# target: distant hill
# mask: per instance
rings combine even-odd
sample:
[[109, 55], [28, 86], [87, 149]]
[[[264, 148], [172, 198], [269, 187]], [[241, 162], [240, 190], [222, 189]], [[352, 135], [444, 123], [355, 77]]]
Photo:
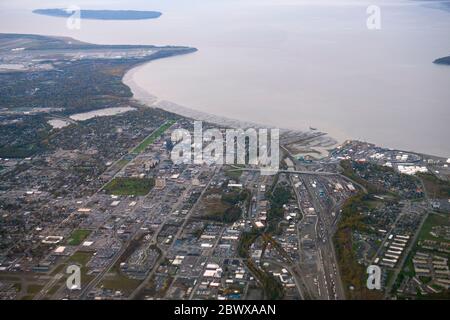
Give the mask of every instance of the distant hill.
[[[107, 20], [137, 20], [154, 19], [159, 17], [163, 14], [161, 12], [153, 11], [146, 11], [124, 10], [81, 10], [80, 15], [82, 19]], [[66, 11], [66, 9], [37, 9], [32, 12], [38, 14], [49, 16], [58, 17], [69, 17], [74, 13], [70, 11]]]
[[437, 64], [446, 65], [450, 65], [450, 56], [446, 56], [448, 57], [444, 57], [434, 60], [433, 63]]

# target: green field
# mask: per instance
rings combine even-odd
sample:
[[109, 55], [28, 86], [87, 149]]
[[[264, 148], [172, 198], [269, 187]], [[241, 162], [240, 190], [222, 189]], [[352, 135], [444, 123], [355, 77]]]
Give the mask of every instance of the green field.
[[153, 188], [154, 184], [154, 179], [146, 178], [119, 177], [115, 178], [104, 187], [104, 189], [107, 193], [117, 195], [133, 195], [140, 196], [145, 195]]
[[118, 168], [122, 168], [131, 161], [127, 159], [122, 159], [118, 161], [117, 164], [116, 164]]
[[31, 294], [34, 295], [40, 292], [43, 287], [43, 285], [35, 284], [30, 284], [29, 286], [28, 284], [27, 290], [27, 294]]
[[26, 289], [26, 295], [25, 295], [20, 299], [23, 300], [32, 300], [36, 294], [37, 294], [42, 290], [44, 286], [39, 284], [29, 284]]
[[[241, 176], [243, 172], [243, 171], [230, 166], [229, 166], [224, 169], [224, 171], [226, 176], [231, 179], [238, 181]], [[243, 168], [246, 166], [240, 165], [235, 166], [238, 167]]]
[[448, 216], [446, 216], [438, 214], [429, 214], [422, 227], [419, 234], [418, 241], [427, 240], [431, 240], [448, 242], [448, 240], [443, 238], [435, 237], [429, 233], [431, 232], [433, 227], [438, 226], [450, 226], [450, 220]]
[[82, 229], [77, 229], [73, 231], [70, 237], [67, 241], [67, 244], [70, 245], [79, 245], [81, 244], [83, 240], [87, 238], [91, 232], [90, 230]]
[[159, 137], [170, 127], [176, 122], [172, 120], [171, 120], [169, 121], [168, 121], [156, 130], [143, 141], [136, 147], [133, 149], [131, 153], [139, 154], [140, 153], [144, 151], [149, 145], [153, 144], [155, 140]]
[[93, 254], [89, 252], [77, 251], [69, 258], [68, 262], [73, 263], [75, 263], [84, 266], [87, 264], [92, 257]]
[[224, 172], [227, 177], [236, 181], [238, 181], [241, 176], [243, 172], [242, 170], [228, 170]]
[[131, 294], [138, 286], [141, 282], [140, 280], [132, 279], [125, 276], [120, 273], [108, 273], [102, 280], [100, 284], [101, 287], [115, 291], [119, 290], [124, 292], [127, 294]]
[[[241, 218], [242, 214], [242, 210], [240, 206], [241, 202], [246, 206], [250, 197], [249, 191], [245, 189], [243, 190], [224, 193], [216, 189], [207, 194], [203, 201], [206, 211], [206, 215], [203, 216], [204, 219], [223, 222], [226, 223], [232, 223], [236, 221]], [[207, 195], [214, 195], [217, 197], [210, 198], [208, 199]]]
[[444, 199], [448, 199], [450, 196], [450, 181], [445, 181], [440, 179], [434, 175], [429, 173], [422, 173], [418, 175], [422, 180], [429, 197], [433, 198]]

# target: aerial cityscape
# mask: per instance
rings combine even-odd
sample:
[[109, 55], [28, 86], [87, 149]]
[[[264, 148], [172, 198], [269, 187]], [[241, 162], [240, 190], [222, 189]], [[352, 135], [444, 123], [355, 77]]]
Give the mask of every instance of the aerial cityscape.
[[[421, 148], [430, 137], [421, 139], [416, 150], [392, 137], [393, 144], [381, 144], [368, 138], [335, 136], [299, 112], [283, 116], [293, 120], [297, 117], [309, 124], [296, 128], [261, 119], [282, 119], [261, 108], [254, 119], [241, 114], [207, 112], [204, 108], [185, 107], [183, 102], [153, 95], [144, 89], [138, 74], [155, 64], [155, 74], [150, 73], [148, 81], [157, 83], [163, 69], [172, 64], [181, 66], [201, 52], [203, 47], [185, 42], [142, 44], [91, 42], [73, 34], [14, 32], [4, 22], [0, 24], [0, 300], [395, 300], [450, 299], [450, 157], [448, 145], [450, 100], [446, 100], [450, 81], [450, 43], [445, 39], [448, 50], [422, 64], [446, 74], [443, 93], [422, 108], [437, 119], [432, 148]], [[149, 3], [145, 12], [122, 6], [122, 11], [99, 6], [80, 11], [73, 27], [89, 28], [91, 23], [148, 23], [153, 25], [171, 13]], [[57, 1], [48, 1], [48, 6], [27, 7], [26, 13], [37, 19], [59, 22], [64, 28], [73, 15]], [[424, 8], [448, 18], [450, 3], [444, 1], [441, 8]], [[417, 122], [412, 110], [410, 121], [419, 133], [431, 129]], [[377, 123], [381, 131], [391, 132], [390, 119]], [[369, 121], [363, 111], [353, 121]], [[399, 137], [410, 128], [399, 124]], [[281, 104], [275, 113], [285, 113]], [[167, 82], [175, 71], [168, 70]], [[363, 24], [367, 17], [363, 4]], [[191, 90], [194, 82], [185, 84]]]

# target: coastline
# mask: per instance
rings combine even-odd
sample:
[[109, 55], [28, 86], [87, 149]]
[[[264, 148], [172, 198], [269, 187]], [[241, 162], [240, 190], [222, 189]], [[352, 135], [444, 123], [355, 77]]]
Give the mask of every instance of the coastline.
[[[122, 78], [122, 82], [129, 87], [133, 95], [131, 98], [148, 107], [157, 108], [188, 118], [211, 123], [231, 128], [239, 128], [243, 129], [250, 128], [276, 128], [276, 127], [268, 125], [224, 117], [186, 107], [167, 100], [161, 100], [144, 88], [139, 85], [135, 79], [135, 75], [142, 67], [154, 61], [147, 61], [134, 66], [125, 72]], [[339, 140], [328, 133], [320, 130], [316, 131], [309, 131], [294, 129], [279, 128], [282, 135], [288, 136], [297, 135], [303, 143], [298, 144], [303, 150], [297, 154], [311, 154], [311, 151], [321, 154], [320, 158], [333, 149], [349, 140], [355, 140], [370, 143], [374, 142], [359, 139], [347, 138]], [[424, 152], [411, 150], [407, 148], [392, 147], [388, 147], [381, 145], [375, 143], [375, 145], [392, 150], [396, 150], [441, 158], [447, 158], [447, 156]]]
[[[172, 102], [160, 99], [139, 85], [135, 79], [135, 75], [142, 66], [153, 62], [151, 61], [146, 61], [127, 70], [122, 78], [122, 82], [129, 87], [133, 95], [131, 98], [148, 107], [161, 109], [181, 116], [187, 118], [211, 123], [223, 127], [246, 129], [249, 128], [264, 128], [273, 129], [277, 127], [257, 123], [224, 117], [192, 109], [188, 107], [182, 106]], [[297, 155], [308, 155], [315, 154], [320, 158], [325, 157], [330, 153], [328, 152], [344, 142], [339, 141], [325, 132], [319, 131], [305, 131], [280, 128], [280, 140], [285, 138], [289, 140], [292, 136], [296, 136], [298, 140], [294, 145], [300, 147], [299, 151]]]
[[[162, 109], [166, 111], [174, 113], [184, 117], [191, 118], [196, 120], [208, 122], [223, 126], [224, 125], [233, 128], [246, 128], [250, 127], [261, 128], [274, 128], [276, 127], [245, 121], [219, 116], [196, 110], [165, 100], [161, 100], [139, 85], [135, 80], [135, 75], [139, 68], [153, 61], [148, 61], [135, 66], [127, 71], [123, 77], [122, 82], [129, 87], [133, 95], [133, 99], [138, 101], [149, 107], [153, 107]], [[280, 129], [280, 131], [292, 131], [294, 130]]]
[[[129, 87], [133, 95], [133, 99], [149, 107], [159, 108], [179, 115], [183, 117], [216, 124], [222, 126], [227, 126], [231, 128], [240, 128], [244, 129], [249, 127], [256, 128], [276, 128], [276, 127], [264, 124], [247, 121], [220, 116], [200, 111], [165, 100], [161, 100], [156, 96], [152, 94], [147, 90], [140, 86], [135, 79], [135, 75], [139, 70], [139, 68], [153, 61], [148, 61], [133, 67], [126, 71], [122, 79], [122, 82]], [[296, 133], [303, 136], [305, 135], [312, 136], [323, 136], [327, 137], [328, 141], [333, 140], [335, 145], [341, 143], [327, 133], [322, 131], [307, 131], [279, 128], [281, 133]]]

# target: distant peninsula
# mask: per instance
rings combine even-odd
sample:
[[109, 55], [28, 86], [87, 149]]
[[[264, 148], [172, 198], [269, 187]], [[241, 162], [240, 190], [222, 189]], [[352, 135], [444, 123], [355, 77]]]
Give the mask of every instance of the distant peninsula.
[[[161, 12], [153, 11], [147, 11], [125, 10], [80, 10], [80, 15], [81, 19], [106, 20], [138, 20], [155, 19], [161, 16], [162, 14]], [[69, 17], [73, 15], [73, 13], [71, 10], [61, 9], [35, 9], [32, 13], [43, 15], [57, 17]]]
[[445, 57], [439, 58], [433, 61], [433, 63], [437, 64], [446, 65], [450, 65], [450, 56]]

